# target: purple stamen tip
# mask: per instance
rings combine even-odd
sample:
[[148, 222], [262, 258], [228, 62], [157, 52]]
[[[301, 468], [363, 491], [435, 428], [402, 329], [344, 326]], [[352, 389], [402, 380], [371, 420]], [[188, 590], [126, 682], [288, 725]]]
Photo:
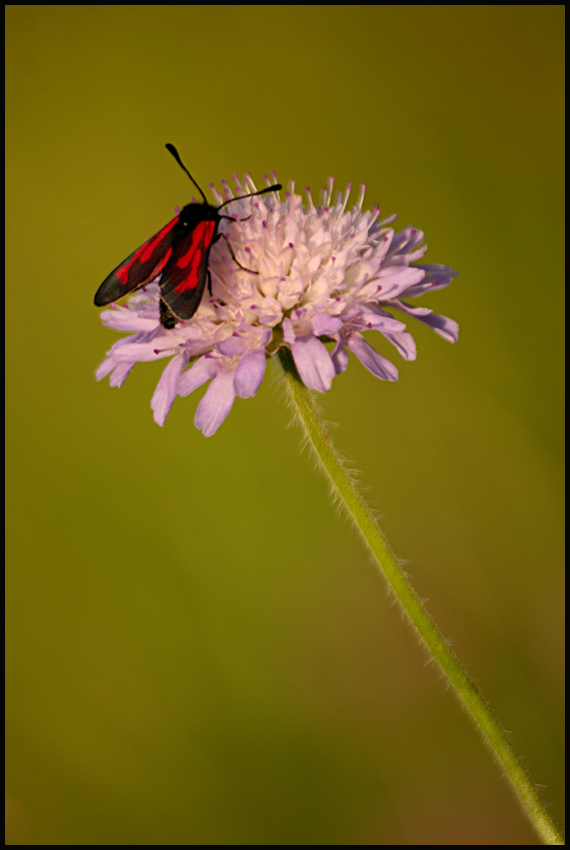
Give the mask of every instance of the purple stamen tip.
[[294, 245], [291, 241], [289, 244], [289, 248], [293, 249], [294, 247]]

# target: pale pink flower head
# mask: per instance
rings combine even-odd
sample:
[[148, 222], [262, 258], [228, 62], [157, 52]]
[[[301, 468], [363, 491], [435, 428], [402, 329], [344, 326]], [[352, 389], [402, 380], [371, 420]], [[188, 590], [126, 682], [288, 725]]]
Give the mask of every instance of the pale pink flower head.
[[[448, 341], [457, 341], [458, 327], [454, 321], [406, 300], [449, 285], [457, 273], [447, 266], [420, 263], [427, 248], [422, 231], [409, 227], [396, 233], [390, 225], [395, 216], [380, 221], [379, 210], [363, 211], [364, 186], [354, 207], [348, 208], [350, 185], [333, 203], [333, 179], [316, 206], [308, 189], [305, 202], [292, 185], [282, 200], [276, 193], [237, 201], [226, 208], [237, 221], [221, 221], [220, 232], [225, 233], [240, 264], [257, 275], [237, 267], [223, 239], [214, 244], [210, 256], [212, 295], [206, 290], [196, 315], [168, 330], [159, 323], [159, 278], [123, 301], [101, 312], [102, 320], [108, 327], [131, 334], [115, 343], [96, 373], [97, 380], [109, 374], [111, 386], [121, 386], [136, 362], [169, 359], [151, 402], [156, 423], [163, 425], [176, 396], [185, 396], [206, 382], [210, 383], [196, 410], [195, 425], [210, 437], [227, 417], [236, 395], [245, 398], [255, 395], [264, 377], [267, 361], [282, 347], [289, 347], [304, 385], [322, 393], [330, 388], [333, 378], [348, 368], [349, 350], [378, 378], [394, 381], [399, 376], [395, 365], [371, 346], [362, 333], [373, 329], [383, 335], [406, 361], [416, 358], [416, 345], [404, 322], [408, 316], [423, 322]], [[249, 175], [242, 185], [234, 175], [236, 196], [257, 190]], [[224, 196], [213, 190], [217, 204], [234, 196], [224, 181]]]

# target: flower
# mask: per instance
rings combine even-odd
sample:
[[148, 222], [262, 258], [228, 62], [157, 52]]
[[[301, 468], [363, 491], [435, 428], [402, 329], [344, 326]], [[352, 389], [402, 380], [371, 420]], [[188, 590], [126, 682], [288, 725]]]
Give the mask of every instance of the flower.
[[[267, 359], [284, 346], [289, 347], [304, 385], [323, 393], [330, 388], [334, 376], [347, 369], [350, 350], [371, 373], [384, 380], [397, 380], [398, 369], [365, 340], [363, 331], [378, 330], [406, 360], [416, 359], [416, 345], [405, 324], [392, 313], [407, 315], [431, 326], [443, 338], [455, 343], [459, 329], [455, 321], [404, 301], [448, 285], [457, 273], [447, 266], [419, 263], [426, 250], [422, 231], [409, 227], [397, 233], [389, 226], [396, 216], [379, 221], [380, 210], [363, 211], [364, 185], [354, 208], [346, 210], [351, 186], [332, 203], [333, 178], [316, 206], [308, 188], [306, 205], [292, 183], [284, 201], [276, 193], [237, 201], [229, 208], [236, 221], [221, 221], [220, 232], [226, 233], [238, 262], [258, 275], [237, 267], [222, 239], [212, 247], [209, 264], [212, 280], [212, 297], [206, 294], [195, 316], [167, 330], [159, 322], [159, 277], [120, 305], [114, 304], [101, 314], [105, 326], [132, 334], [114, 344], [96, 373], [97, 380], [109, 375], [111, 386], [121, 386], [136, 362], [170, 358], [151, 401], [155, 421], [162, 426], [177, 395], [184, 396], [210, 380], [209, 387], [197, 407], [195, 424], [207, 436], [213, 435], [230, 411], [236, 395], [245, 398], [255, 395], [264, 377]], [[242, 185], [234, 174], [237, 196], [257, 189], [248, 174]], [[223, 197], [211, 186], [218, 203], [233, 197], [225, 180]]]

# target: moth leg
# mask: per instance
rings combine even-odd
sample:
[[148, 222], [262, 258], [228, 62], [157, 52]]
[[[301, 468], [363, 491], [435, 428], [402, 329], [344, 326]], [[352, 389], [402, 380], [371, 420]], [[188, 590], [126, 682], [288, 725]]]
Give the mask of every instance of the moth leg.
[[234, 261], [239, 268], [247, 272], [254, 274], [259, 274], [259, 272], [252, 270], [241, 265], [235, 256], [230, 242], [225, 234], [222, 233], [218, 235], [218, 238], [222, 236], [225, 240], [229, 251]]
[[243, 219], [239, 219], [229, 216], [224, 215], [220, 215], [220, 218], [226, 219], [231, 221], [234, 222], [238, 221], [239, 222], [244, 222], [248, 220], [252, 217], [251, 213], [250, 215], [246, 217]]
[[208, 288], [210, 296], [211, 298], [212, 296], [212, 287], [211, 274], [209, 268], [208, 269], [207, 273], [208, 279]]

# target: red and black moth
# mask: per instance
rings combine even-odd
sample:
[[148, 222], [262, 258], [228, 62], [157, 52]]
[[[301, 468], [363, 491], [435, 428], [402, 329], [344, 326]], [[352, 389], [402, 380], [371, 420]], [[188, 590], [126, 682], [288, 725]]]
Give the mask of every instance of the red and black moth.
[[105, 306], [139, 289], [152, 281], [160, 275], [160, 323], [167, 329], [173, 328], [178, 321], [189, 320], [198, 310], [207, 282], [211, 296], [211, 279], [208, 266], [211, 247], [224, 236], [233, 259], [242, 270], [255, 274], [259, 273], [243, 267], [236, 259], [226, 236], [217, 231], [222, 219], [234, 221], [232, 217], [220, 213], [221, 209], [234, 201], [282, 189], [282, 185], [276, 184], [259, 191], [228, 200], [216, 207], [209, 204], [203, 192], [181, 160], [177, 150], [171, 143], [165, 145], [202, 195], [203, 203], [189, 203], [166, 225], [129, 256], [106, 278], [97, 291], [94, 301], [96, 306]]

